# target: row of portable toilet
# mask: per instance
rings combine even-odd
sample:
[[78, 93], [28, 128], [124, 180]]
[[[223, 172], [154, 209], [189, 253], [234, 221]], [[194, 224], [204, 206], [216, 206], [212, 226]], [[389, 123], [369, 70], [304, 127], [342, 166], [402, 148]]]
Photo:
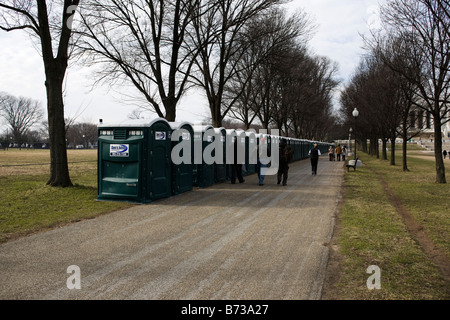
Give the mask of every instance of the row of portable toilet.
[[[227, 164], [227, 149], [234, 146], [225, 143], [230, 135], [234, 138], [228, 140], [234, 142], [238, 138], [245, 148], [244, 174], [248, 175], [257, 172], [255, 162], [259, 135], [251, 132], [228, 130], [207, 125], [193, 125], [187, 122], [181, 123], [168, 122], [160, 117], [151, 121], [142, 119], [125, 121], [117, 124], [105, 124], [101, 121], [98, 127], [98, 185], [97, 200], [114, 200], [147, 203], [191, 190], [195, 187], [203, 188], [231, 179], [231, 165]], [[294, 160], [300, 160], [306, 158], [313, 144], [311, 141], [287, 138], [288, 143], [294, 151]], [[210, 146], [217, 139], [224, 143], [222, 155], [218, 154], [217, 158], [223, 156], [223, 161], [209, 162], [204, 159], [203, 152], [215, 156], [215, 149]], [[281, 137], [269, 135], [264, 135], [269, 150], [272, 143], [279, 144]], [[183, 160], [190, 156], [190, 161], [175, 161], [172, 157], [172, 151]], [[330, 145], [320, 143], [320, 147], [324, 150]], [[185, 146], [189, 146], [190, 152], [186, 152]], [[172, 139], [173, 133], [179, 136]], [[195, 157], [199, 155], [200, 159]]]
[[309, 157], [309, 151], [313, 148], [314, 144], [318, 144], [318, 148], [321, 152], [321, 154], [327, 154], [329, 147], [334, 144], [323, 142], [319, 142], [308, 140], [292, 138], [285, 138], [288, 145], [292, 147], [293, 153], [293, 161], [303, 160]]

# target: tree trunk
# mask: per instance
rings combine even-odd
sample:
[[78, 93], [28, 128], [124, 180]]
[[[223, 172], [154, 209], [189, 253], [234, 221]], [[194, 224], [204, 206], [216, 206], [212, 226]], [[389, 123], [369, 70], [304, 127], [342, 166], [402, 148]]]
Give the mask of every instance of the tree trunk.
[[47, 184], [52, 186], [67, 187], [72, 186], [69, 174], [66, 144], [66, 131], [64, 117], [63, 89], [63, 82], [68, 63], [68, 48], [71, 31], [67, 23], [70, 16], [69, 7], [78, 5], [79, 1], [64, 0], [63, 23], [58, 50], [57, 57], [53, 57], [52, 39], [48, 17], [46, 1], [37, 1], [39, 26], [40, 27], [39, 34], [41, 42], [43, 60], [46, 79], [45, 83], [47, 94], [47, 104], [50, 148], [50, 177]]
[[218, 128], [222, 127], [222, 122], [223, 118], [221, 112], [221, 97], [218, 95], [216, 95], [213, 99], [213, 103], [210, 107], [211, 111], [212, 123], [213, 127]]
[[442, 155], [442, 128], [440, 118], [439, 118], [435, 116], [434, 122], [435, 140], [435, 151], [436, 173], [436, 183], [446, 183], [445, 168]]
[[408, 136], [407, 127], [408, 129], [407, 122], [408, 124], [409, 107], [407, 111], [408, 112], [404, 112], [402, 120], [402, 130], [401, 134], [403, 142], [402, 143], [402, 168], [404, 172], [410, 171], [409, 170], [407, 164], [407, 148]]
[[[361, 150], [365, 153], [369, 153], [368, 151], [367, 140], [366, 136], [363, 136], [361, 140]], [[357, 147], [358, 141], [355, 135], [355, 141], [354, 152], [358, 151], [357, 150]]]
[[50, 153], [50, 177], [47, 184], [53, 186], [67, 187], [72, 186], [69, 173], [66, 143], [63, 96], [62, 89], [62, 81], [63, 77], [58, 77], [57, 72], [51, 72], [47, 77], [46, 85], [47, 93], [48, 127], [49, 126]]
[[387, 160], [387, 139], [383, 138], [382, 141], [382, 160]]
[[176, 111], [177, 99], [173, 98], [175, 97], [169, 97], [164, 103], [164, 107], [166, 112], [165, 119], [169, 122], [175, 122], [176, 120]]
[[379, 159], [380, 159], [380, 151], [379, 140], [377, 137], [375, 140], [375, 150], [376, 158]]
[[391, 154], [390, 165], [395, 166], [396, 164], [395, 156], [396, 140], [396, 139], [394, 135], [391, 139]]
[[403, 171], [409, 171], [407, 164], [407, 144], [408, 140], [407, 137], [407, 133], [405, 129], [404, 128], [402, 136], [403, 140], [402, 145], [402, 153], [403, 151], [402, 159]]
[[378, 139], [373, 137], [370, 138], [369, 154], [378, 158], [379, 158], [378, 147]]

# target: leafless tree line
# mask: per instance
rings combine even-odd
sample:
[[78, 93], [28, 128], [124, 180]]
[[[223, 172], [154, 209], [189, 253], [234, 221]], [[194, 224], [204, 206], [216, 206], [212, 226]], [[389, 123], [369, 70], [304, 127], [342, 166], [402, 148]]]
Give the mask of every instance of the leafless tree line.
[[191, 87], [200, 88], [207, 99], [213, 125], [219, 127], [227, 116], [242, 119], [246, 127], [259, 120], [263, 127], [277, 126], [285, 132], [300, 137], [320, 139], [331, 122], [331, 92], [337, 84], [334, 78], [336, 67], [326, 58], [312, 56], [307, 49], [307, 41], [314, 29], [313, 23], [303, 11], [290, 16], [281, 6], [290, 1], [278, 0], [128, 0], [124, 1], [104, 0], [0, 0], [0, 28], [5, 31], [24, 30], [30, 33], [40, 46], [46, 75], [48, 123], [51, 148], [51, 164], [49, 184], [55, 186], [71, 186], [67, 163], [63, 90], [63, 82], [69, 61], [79, 62], [95, 71], [95, 82], [128, 88], [126, 96], [167, 120], [175, 121], [178, 102]]
[[[275, 127], [281, 130], [283, 134], [299, 138], [314, 139], [320, 140], [325, 139], [330, 127], [335, 123], [332, 114], [332, 95], [338, 84], [336, 79], [337, 65], [327, 58], [312, 55], [308, 50], [307, 41], [314, 29], [314, 25], [303, 12], [288, 18], [284, 13], [280, 11], [274, 14], [256, 20], [249, 24], [246, 34], [254, 39], [245, 56], [239, 63], [244, 72], [232, 79], [226, 89], [226, 105], [231, 106], [229, 110], [230, 116], [243, 122], [246, 129], [255, 122], [259, 122], [263, 128]], [[252, 33], [262, 35], [258, 37], [252, 37]], [[262, 48], [273, 48], [267, 52]]]
[[[226, 1], [142, 1], [87, 1], [80, 12], [82, 23], [77, 49], [89, 66], [97, 67], [97, 79], [111, 85], [117, 84], [124, 85], [131, 84], [130, 96], [143, 99], [142, 106], [171, 121], [175, 121], [177, 104], [187, 90], [193, 87], [200, 88], [208, 102], [212, 124], [219, 128], [226, 116], [241, 120], [246, 128], [258, 120], [264, 128], [275, 126], [299, 137], [323, 137], [330, 122], [331, 104], [331, 93], [337, 83], [334, 77], [337, 68], [326, 58], [312, 57], [307, 53], [306, 44], [314, 29], [314, 25], [305, 12], [298, 12], [290, 16], [280, 7], [281, 1], [242, 0]], [[307, 111], [313, 116], [304, 116]], [[298, 97], [304, 91], [305, 97]]]
[[371, 139], [372, 152], [376, 152], [378, 139], [395, 141], [397, 135], [404, 139], [403, 156], [403, 169], [408, 170], [406, 162], [406, 142], [412, 137], [410, 128], [411, 122], [409, 118], [412, 108], [418, 109], [431, 116], [433, 121], [437, 183], [446, 183], [445, 170], [442, 155], [442, 126], [450, 120], [449, 107], [450, 54], [449, 50], [450, 40], [450, 8], [449, 1], [425, 0], [389, 0], [381, 9], [383, 28], [373, 33], [371, 37], [366, 39], [367, 55], [341, 96], [344, 114], [352, 124], [351, 112], [356, 106], [361, 112], [358, 121], [357, 131], [359, 140]]
[[[0, 139], [2, 146], [7, 147], [11, 144], [18, 146], [40, 144], [44, 143], [48, 145], [50, 142], [48, 132], [48, 121], [43, 121], [44, 111], [39, 101], [24, 97], [17, 97], [6, 93], [0, 92], [0, 118], [4, 121], [0, 121], [1, 126]], [[97, 140], [97, 125], [90, 123], [79, 122], [74, 118], [65, 118], [65, 127], [66, 145], [70, 147], [82, 146], [85, 148], [95, 145]]]
[[20, 145], [27, 142], [27, 135], [30, 135], [31, 128], [41, 120], [43, 116], [43, 111], [39, 102], [29, 98], [12, 96], [12, 95], [0, 92], [0, 118], [3, 118], [3, 122], [5, 122], [8, 129], [9, 140]]

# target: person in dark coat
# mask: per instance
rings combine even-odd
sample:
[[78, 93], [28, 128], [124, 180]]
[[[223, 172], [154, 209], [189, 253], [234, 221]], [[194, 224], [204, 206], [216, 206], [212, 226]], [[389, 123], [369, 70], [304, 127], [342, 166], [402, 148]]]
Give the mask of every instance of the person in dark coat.
[[309, 151], [309, 155], [311, 163], [312, 171], [312, 175], [317, 175], [317, 168], [318, 164], [319, 156], [321, 156], [321, 153], [319, 149], [317, 144], [314, 144], [314, 147]]
[[279, 166], [277, 174], [278, 181], [277, 184], [283, 183], [281, 184], [284, 186], [288, 185], [287, 184], [288, 175], [289, 167], [288, 165], [291, 160], [292, 156], [292, 150], [288, 145], [287, 147], [287, 143], [286, 139], [282, 139], [280, 143], [279, 150]]

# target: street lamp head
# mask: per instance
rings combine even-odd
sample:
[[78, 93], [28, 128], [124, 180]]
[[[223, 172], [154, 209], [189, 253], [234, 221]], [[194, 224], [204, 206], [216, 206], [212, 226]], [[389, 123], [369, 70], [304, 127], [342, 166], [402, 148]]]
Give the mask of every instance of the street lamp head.
[[358, 112], [357, 108], [355, 108], [352, 113], [353, 117], [357, 118], [359, 115], [359, 110]]
[[353, 131], [353, 130], [350, 126], [349, 132], [352, 133]]

